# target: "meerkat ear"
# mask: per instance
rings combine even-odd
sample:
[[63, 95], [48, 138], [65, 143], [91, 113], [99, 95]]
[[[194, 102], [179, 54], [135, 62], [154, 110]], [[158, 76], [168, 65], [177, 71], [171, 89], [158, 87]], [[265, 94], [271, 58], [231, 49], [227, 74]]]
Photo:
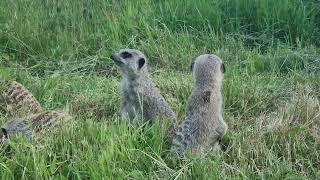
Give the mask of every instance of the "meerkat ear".
[[138, 69], [140, 69], [144, 66], [145, 62], [145, 59], [144, 58], [140, 58], [138, 61]]
[[193, 61], [190, 65], [190, 71], [193, 71], [194, 66], [195, 62]]
[[221, 69], [222, 73], [225, 73], [226, 69], [224, 63], [221, 64]]

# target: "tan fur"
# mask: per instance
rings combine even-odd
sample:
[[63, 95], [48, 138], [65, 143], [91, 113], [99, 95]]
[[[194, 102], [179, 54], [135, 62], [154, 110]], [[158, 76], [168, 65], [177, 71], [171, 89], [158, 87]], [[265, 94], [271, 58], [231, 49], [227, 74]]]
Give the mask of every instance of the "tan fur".
[[227, 126], [222, 117], [222, 101], [221, 88], [223, 77], [224, 66], [220, 58], [211, 54], [205, 54], [197, 57], [194, 64], [193, 71], [194, 84], [192, 93], [188, 100], [185, 118], [179, 126], [176, 132], [172, 143], [171, 152], [179, 155], [183, 155], [189, 151], [194, 154], [198, 154], [213, 148], [217, 145], [219, 140], [227, 132]]

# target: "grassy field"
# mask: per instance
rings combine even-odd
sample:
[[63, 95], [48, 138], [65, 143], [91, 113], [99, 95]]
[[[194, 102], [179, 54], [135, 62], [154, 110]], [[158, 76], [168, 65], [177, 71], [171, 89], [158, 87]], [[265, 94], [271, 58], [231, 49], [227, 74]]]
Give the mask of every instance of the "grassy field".
[[[14, 79], [25, 85], [35, 96], [46, 109], [67, 109], [75, 118], [55, 135], [48, 135], [36, 142], [26, 142], [20, 139], [14, 139], [4, 146], [0, 147], [0, 179], [100, 179], [101, 177], [119, 179], [295, 179], [316, 179], [320, 177], [320, 109], [319, 105], [320, 91], [320, 2], [315, 0], [228, 0], [224, 1], [194, 0], [173, 0], [169, 1], [147, 0], [130, 1], [126, 0], [70, 0], [58, 1], [30, 0], [0, 0], [0, 76], [9, 79]], [[118, 88], [120, 77], [118, 70], [109, 58], [112, 53], [123, 47], [137, 48], [146, 53], [153, 80], [174, 110], [179, 119], [183, 118], [187, 99], [191, 92], [192, 78], [189, 69], [189, 63], [202, 53], [214, 53], [221, 57], [226, 65], [226, 72], [222, 90], [224, 111], [224, 118], [229, 126], [229, 131], [223, 139], [224, 151], [221, 155], [209, 154], [204, 157], [189, 156], [178, 160], [168, 156], [168, 149], [163, 142], [164, 130], [156, 124], [145, 128], [133, 126], [119, 119], [119, 97]], [[0, 124], [6, 122], [9, 118], [1, 117]]]

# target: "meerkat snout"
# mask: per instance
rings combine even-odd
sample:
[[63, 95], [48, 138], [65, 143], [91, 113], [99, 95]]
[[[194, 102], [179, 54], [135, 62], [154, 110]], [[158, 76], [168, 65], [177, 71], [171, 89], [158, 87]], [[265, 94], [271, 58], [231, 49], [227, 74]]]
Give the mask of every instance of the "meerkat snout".
[[113, 60], [116, 65], [120, 67], [124, 65], [125, 65], [125, 63], [122, 59], [118, 54], [113, 54], [110, 58]]
[[111, 59], [114, 61], [119, 61], [120, 60], [119, 56], [115, 55], [117, 54], [112, 54], [110, 58]]

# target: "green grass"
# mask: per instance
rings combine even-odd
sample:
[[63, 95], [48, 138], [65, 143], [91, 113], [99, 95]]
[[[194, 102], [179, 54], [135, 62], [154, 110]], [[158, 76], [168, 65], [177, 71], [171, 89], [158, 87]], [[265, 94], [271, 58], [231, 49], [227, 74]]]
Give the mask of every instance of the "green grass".
[[[0, 149], [0, 179], [67, 179], [72, 178], [77, 179], [109, 177], [116, 179], [151, 179], [156, 178], [173, 179], [177, 178], [184, 179], [317, 179], [320, 174], [320, 118], [319, 114], [320, 82], [320, 7], [319, 1], [309, 0], [246, 0], [214, 1], [202, 0], [162, 1], [140, 0], [134, 1], [122, 0], [80, 1], [1, 0], [0, 5], [0, 76], [9, 79], [15, 79], [25, 85], [35, 96], [46, 109], [68, 109], [74, 118], [73, 122], [65, 125], [57, 134], [46, 136], [36, 142], [25, 142], [20, 139], [14, 139]], [[137, 48], [146, 53], [152, 78], [179, 118], [183, 118], [187, 99], [191, 92], [192, 80], [189, 70], [189, 63], [202, 53], [214, 53], [221, 57], [226, 65], [226, 72], [222, 90], [224, 111], [224, 118], [229, 126], [229, 131], [222, 140], [225, 150], [221, 155], [209, 154], [204, 157], [190, 156], [180, 160], [174, 159], [168, 155], [163, 139], [165, 130], [157, 124], [145, 127], [137, 127], [121, 121], [119, 117], [119, 97], [118, 88], [120, 77], [117, 69], [109, 58], [112, 53], [123, 47]], [[1, 117], [0, 124], [7, 122], [7, 118]]]

